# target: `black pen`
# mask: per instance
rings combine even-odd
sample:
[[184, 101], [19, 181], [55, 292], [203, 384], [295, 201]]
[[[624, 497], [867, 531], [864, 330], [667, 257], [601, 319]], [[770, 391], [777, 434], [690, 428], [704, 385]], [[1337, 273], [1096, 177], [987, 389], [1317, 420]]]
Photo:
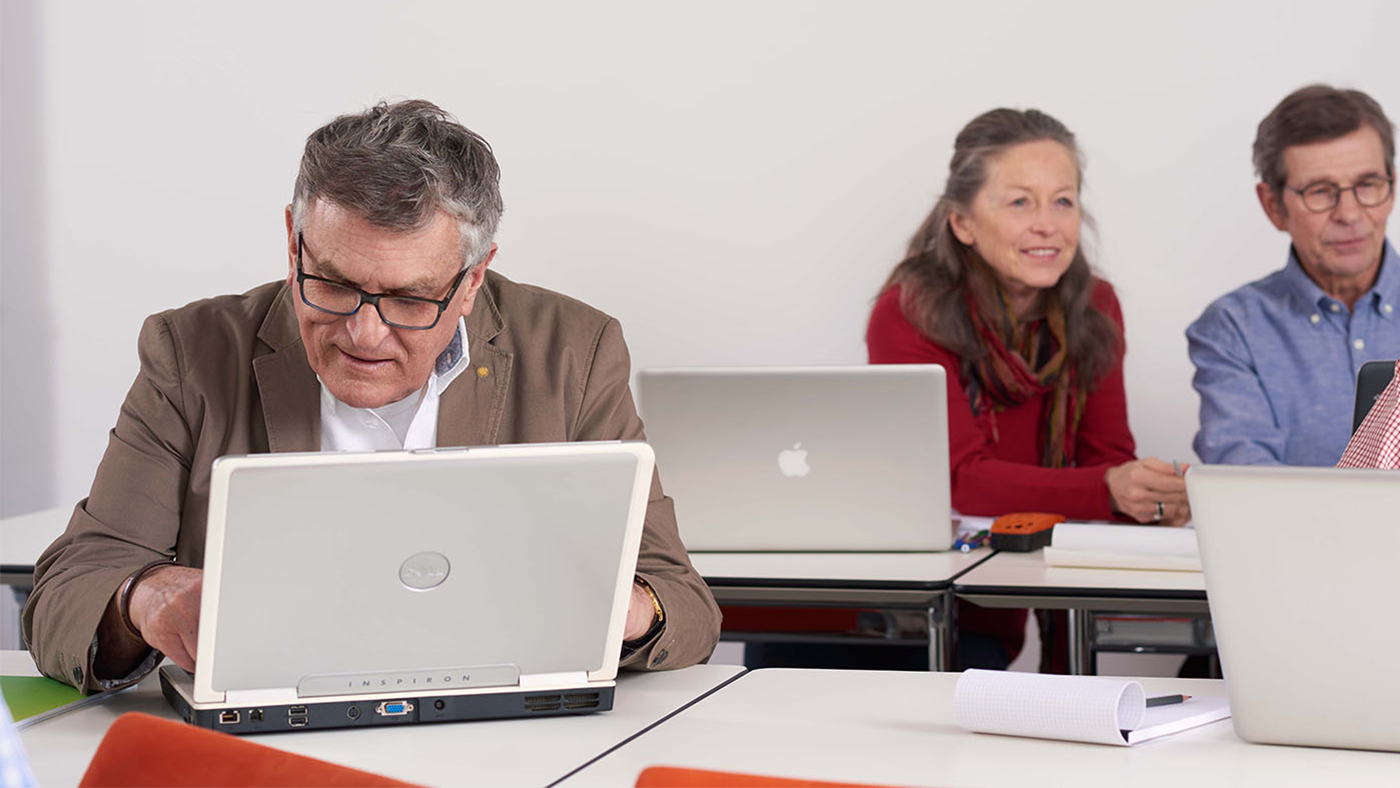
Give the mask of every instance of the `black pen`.
[[1153, 707], [1177, 704], [1188, 700], [1193, 696], [1177, 694], [1179, 695], [1172, 695], [1149, 698], [1146, 701], [1146, 707], [1150, 708]]

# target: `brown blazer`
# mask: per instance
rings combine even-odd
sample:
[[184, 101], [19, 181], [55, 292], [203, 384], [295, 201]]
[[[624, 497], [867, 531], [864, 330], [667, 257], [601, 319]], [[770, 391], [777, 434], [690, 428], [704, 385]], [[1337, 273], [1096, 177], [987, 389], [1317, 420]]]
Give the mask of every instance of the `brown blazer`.
[[[126, 576], [154, 559], [174, 557], [181, 565], [202, 567], [212, 461], [222, 455], [319, 450], [319, 383], [308, 363], [286, 284], [276, 281], [237, 296], [219, 296], [149, 317], [137, 341], [141, 369], [126, 398], [89, 495], [77, 505], [66, 531], [37, 561], [34, 588], [23, 614], [24, 634], [38, 666], [45, 674], [80, 687], [101, 688], [92, 676], [94, 636], [107, 603]], [[489, 270], [467, 325], [472, 370], [446, 388], [439, 403], [438, 446], [645, 438], [630, 392], [630, 361], [618, 321], [582, 303], [543, 289], [515, 283]], [[654, 588], [667, 615], [661, 636], [623, 661], [626, 666], [645, 669], [685, 667], [707, 658], [718, 639], [720, 616], [710, 592], [691, 565], [678, 533], [673, 504], [654, 475], [636, 572]]]

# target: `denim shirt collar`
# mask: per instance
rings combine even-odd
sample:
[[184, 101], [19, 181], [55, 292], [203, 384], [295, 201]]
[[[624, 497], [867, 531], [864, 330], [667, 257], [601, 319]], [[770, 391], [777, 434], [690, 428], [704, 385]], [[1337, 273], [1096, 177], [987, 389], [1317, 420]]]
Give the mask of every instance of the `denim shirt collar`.
[[[1400, 282], [1400, 257], [1387, 239], [1383, 247], [1382, 261], [1378, 277], [1372, 287], [1357, 300], [1356, 308], [1368, 305], [1377, 314], [1387, 318], [1400, 318]], [[1283, 273], [1309, 312], [1324, 308], [1337, 301], [1327, 294], [1307, 275], [1298, 259], [1295, 248], [1290, 245], [1288, 261]]]

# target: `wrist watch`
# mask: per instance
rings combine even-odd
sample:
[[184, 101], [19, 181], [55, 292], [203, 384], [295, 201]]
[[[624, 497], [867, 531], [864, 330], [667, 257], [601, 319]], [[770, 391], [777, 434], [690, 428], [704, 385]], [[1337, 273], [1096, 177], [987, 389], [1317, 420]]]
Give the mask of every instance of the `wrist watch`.
[[655, 616], [651, 626], [638, 638], [631, 640], [624, 640], [623, 645], [627, 651], [634, 651], [643, 646], [655, 637], [664, 628], [665, 614], [658, 597], [648, 582], [638, 576], [634, 580], [634, 584], [639, 586], [645, 591], [652, 602]]

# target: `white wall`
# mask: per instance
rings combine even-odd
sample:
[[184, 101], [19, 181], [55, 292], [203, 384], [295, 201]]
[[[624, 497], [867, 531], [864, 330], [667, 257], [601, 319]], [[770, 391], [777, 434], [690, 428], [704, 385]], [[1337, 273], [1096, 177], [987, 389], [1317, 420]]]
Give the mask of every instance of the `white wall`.
[[637, 366], [864, 362], [863, 330], [871, 298], [942, 185], [953, 136], [976, 113], [1001, 105], [1044, 108], [1075, 129], [1088, 156], [1086, 203], [1102, 227], [1094, 259], [1118, 289], [1127, 317], [1130, 414], [1141, 452], [1190, 460], [1197, 406], [1182, 331], [1212, 297], [1282, 265], [1287, 246], [1254, 204], [1249, 151], [1256, 123], [1288, 90], [1319, 79], [1364, 88], [1400, 117], [1400, 74], [1393, 51], [1400, 14], [1391, 3], [953, 3], [753, 2], [693, 4], [377, 2], [69, 2], [6, 0], [4, 24], [2, 334], [0, 515], [70, 503], [84, 495], [136, 366], [134, 341], [144, 315], [207, 295], [241, 290], [284, 274], [282, 214], [305, 135], [332, 116], [389, 97], [430, 97], [492, 142], [501, 161], [506, 205], [496, 269], [580, 297], [622, 319]]

